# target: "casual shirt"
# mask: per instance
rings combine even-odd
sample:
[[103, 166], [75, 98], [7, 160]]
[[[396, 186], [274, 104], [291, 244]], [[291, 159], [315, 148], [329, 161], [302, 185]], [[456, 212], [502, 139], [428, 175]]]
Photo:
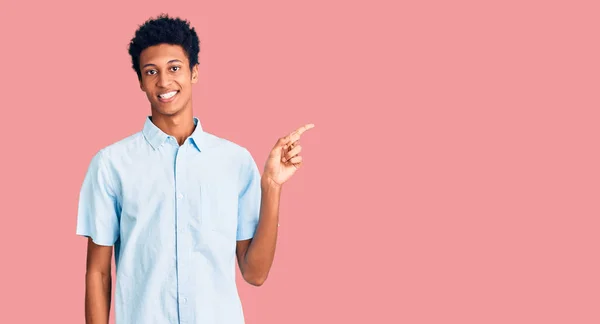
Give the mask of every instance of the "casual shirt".
[[76, 234], [93, 238], [96, 244], [114, 247], [116, 271], [115, 310], [116, 324], [218, 323], [237, 324], [244, 323], [243, 312], [235, 281], [236, 241], [253, 238], [259, 218], [261, 192], [259, 171], [253, 157], [246, 148], [204, 131], [198, 119], [194, 117], [195, 129], [180, 147], [176, 139], [156, 127], [148, 115], [141, 131], [101, 149], [92, 158], [80, 191]]

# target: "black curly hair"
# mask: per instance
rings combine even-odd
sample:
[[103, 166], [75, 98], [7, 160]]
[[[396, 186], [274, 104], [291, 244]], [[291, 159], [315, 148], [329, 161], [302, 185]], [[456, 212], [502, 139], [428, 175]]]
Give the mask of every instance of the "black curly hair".
[[148, 19], [144, 24], [139, 27], [129, 45], [129, 51], [132, 61], [132, 66], [141, 81], [141, 69], [139, 65], [139, 59], [143, 50], [154, 45], [163, 44], [180, 45], [186, 53], [190, 64], [190, 69], [194, 67], [198, 62], [198, 58], [200, 41], [195, 30], [188, 21], [177, 17], [171, 17], [167, 14], [163, 14], [153, 18]]

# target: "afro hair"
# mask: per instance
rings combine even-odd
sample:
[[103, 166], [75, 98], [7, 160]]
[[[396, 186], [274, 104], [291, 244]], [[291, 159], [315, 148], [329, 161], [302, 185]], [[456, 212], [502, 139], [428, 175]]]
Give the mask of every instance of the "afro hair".
[[195, 30], [188, 21], [175, 17], [171, 17], [165, 13], [155, 18], [151, 18], [139, 27], [129, 45], [129, 52], [132, 62], [132, 66], [138, 76], [141, 80], [140, 56], [143, 50], [154, 45], [163, 44], [178, 45], [182, 47], [185, 51], [190, 64], [190, 69], [194, 67], [198, 63], [199, 45], [199, 39]]

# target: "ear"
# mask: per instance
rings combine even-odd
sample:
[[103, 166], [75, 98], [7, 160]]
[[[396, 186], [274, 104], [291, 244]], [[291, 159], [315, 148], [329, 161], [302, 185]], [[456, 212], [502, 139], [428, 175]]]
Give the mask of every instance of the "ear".
[[198, 82], [198, 76], [199, 70], [198, 68], [199, 64], [195, 64], [191, 71], [191, 80], [192, 84], [194, 84]]

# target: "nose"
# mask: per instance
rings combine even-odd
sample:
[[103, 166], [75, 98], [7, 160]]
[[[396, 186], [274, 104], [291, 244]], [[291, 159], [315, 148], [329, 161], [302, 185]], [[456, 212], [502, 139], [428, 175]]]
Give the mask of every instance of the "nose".
[[157, 79], [157, 86], [160, 87], [165, 88], [169, 86], [171, 82], [171, 80], [170, 76], [166, 73], [162, 73], [161, 75], [160, 73]]

